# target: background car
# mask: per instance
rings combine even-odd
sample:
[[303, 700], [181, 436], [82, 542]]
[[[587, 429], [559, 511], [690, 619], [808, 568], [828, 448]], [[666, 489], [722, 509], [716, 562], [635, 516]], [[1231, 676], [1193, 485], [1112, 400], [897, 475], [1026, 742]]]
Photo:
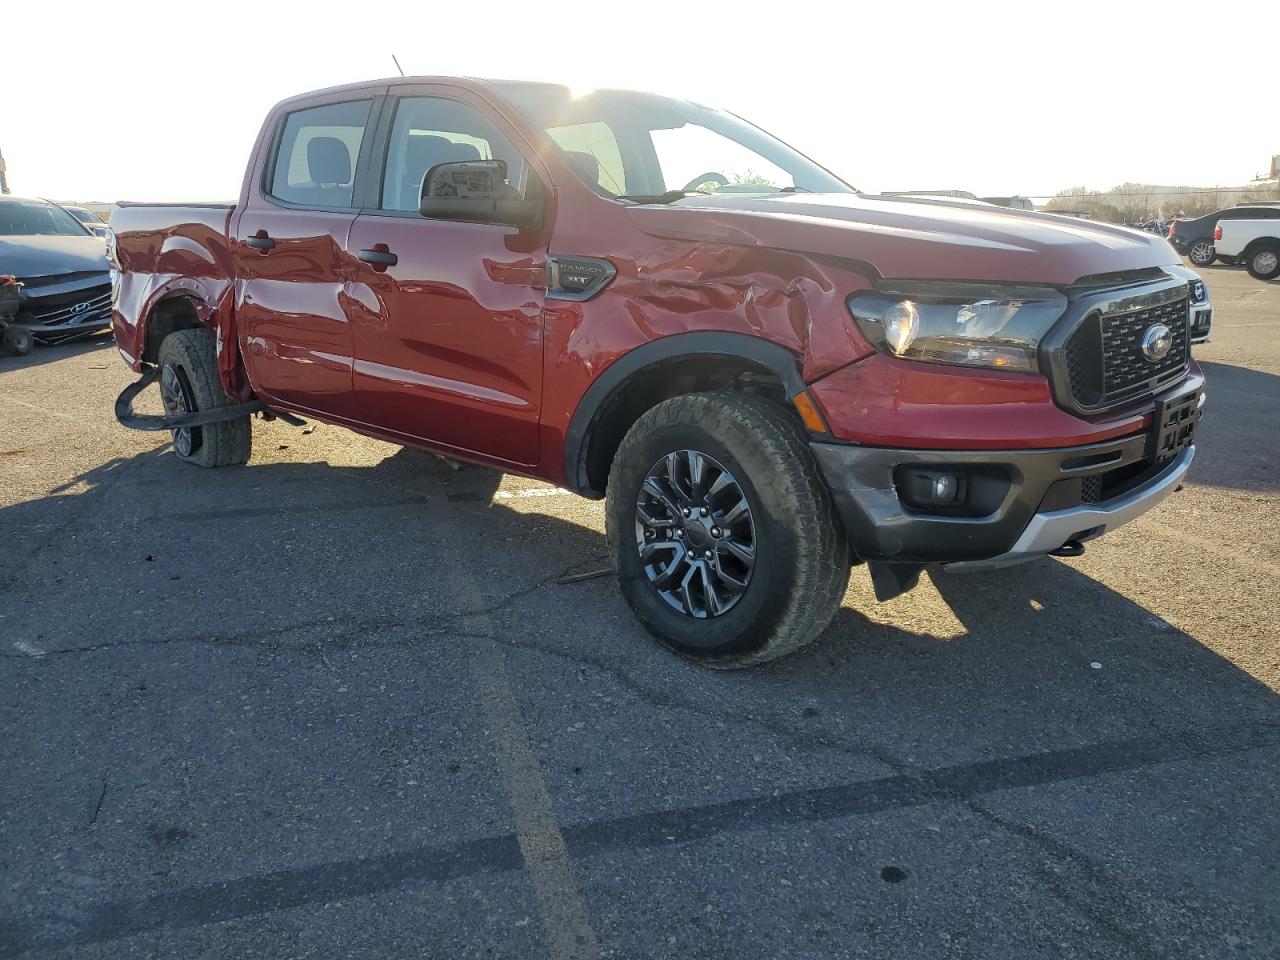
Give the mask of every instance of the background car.
[[46, 200], [0, 195], [0, 264], [22, 284], [18, 310], [13, 326], [29, 331], [37, 341], [52, 342], [79, 337], [109, 327], [111, 319], [111, 292], [105, 244], [62, 207]]
[[86, 207], [78, 205], [58, 204], [74, 217], [94, 235], [106, 239], [110, 232], [107, 222], [99, 215]]
[[1217, 254], [1214, 247], [1214, 229], [1218, 221], [1240, 219], [1280, 219], [1280, 206], [1262, 204], [1231, 207], [1198, 218], [1176, 220], [1169, 224], [1167, 239], [1181, 255], [1186, 256], [1193, 265], [1202, 267], [1213, 263], [1216, 258], [1226, 263], [1231, 259]]

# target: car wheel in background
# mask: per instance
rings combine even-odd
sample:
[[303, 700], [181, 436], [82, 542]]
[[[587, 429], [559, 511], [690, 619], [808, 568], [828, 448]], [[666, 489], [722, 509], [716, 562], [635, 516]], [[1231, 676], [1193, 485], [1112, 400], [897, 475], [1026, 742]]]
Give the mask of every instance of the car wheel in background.
[[[223, 390], [217, 368], [214, 338], [209, 329], [182, 329], [166, 336], [160, 346], [159, 355], [161, 394], [166, 414], [178, 414], [230, 407], [234, 402]], [[179, 459], [202, 466], [213, 467], [243, 464], [248, 460], [251, 450], [251, 418], [247, 414], [235, 418], [195, 427], [181, 428], [172, 431], [174, 449]]]
[[1215, 260], [1213, 243], [1208, 240], [1199, 240], [1192, 244], [1188, 252], [1188, 260], [1194, 265], [1201, 267], [1207, 266]]
[[641, 416], [626, 435], [613, 462], [607, 488], [606, 530], [622, 593], [641, 622], [666, 646], [690, 660], [713, 667], [736, 668], [768, 661], [795, 651], [817, 637], [834, 616], [849, 581], [849, 546], [802, 429], [789, 412], [765, 399], [745, 394], [718, 392], [686, 395], [662, 402]]
[[28, 354], [34, 346], [34, 339], [31, 333], [24, 329], [10, 326], [5, 329], [3, 335], [3, 345], [4, 349], [16, 355], [21, 356]]
[[1280, 276], [1280, 245], [1259, 246], [1249, 253], [1246, 263], [1247, 269], [1251, 276], [1263, 280], [1270, 280]]

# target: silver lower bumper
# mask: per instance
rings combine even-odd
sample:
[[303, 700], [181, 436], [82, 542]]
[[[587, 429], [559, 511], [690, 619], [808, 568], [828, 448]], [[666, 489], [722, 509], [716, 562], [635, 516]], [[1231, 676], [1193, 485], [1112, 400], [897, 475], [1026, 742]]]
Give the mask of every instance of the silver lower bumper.
[[1165, 473], [1157, 480], [1105, 505], [1072, 508], [1058, 511], [1039, 513], [1032, 517], [1023, 533], [1008, 552], [989, 559], [955, 562], [945, 565], [944, 569], [954, 572], [980, 571], [1010, 566], [1045, 555], [1058, 548], [1081, 532], [1101, 527], [1093, 536], [1097, 536], [1131, 521], [1160, 503], [1182, 483], [1194, 457], [1195, 447], [1191, 446], [1184, 450]]

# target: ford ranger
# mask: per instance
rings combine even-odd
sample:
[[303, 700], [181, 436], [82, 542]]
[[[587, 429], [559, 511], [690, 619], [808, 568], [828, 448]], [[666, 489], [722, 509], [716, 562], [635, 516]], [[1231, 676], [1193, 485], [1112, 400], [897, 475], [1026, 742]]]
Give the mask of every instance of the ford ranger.
[[[115, 412], [126, 425], [171, 431], [177, 457], [203, 467], [246, 463], [253, 417], [309, 418], [550, 482], [606, 503], [604, 524], [621, 591], [641, 622], [675, 652], [710, 666], [741, 666], [773, 659], [815, 639], [838, 610], [853, 565], [865, 563], [881, 600], [911, 588], [926, 564], [984, 571], [1050, 554], [1077, 555], [1088, 541], [1146, 512], [1183, 483], [1203, 400], [1203, 377], [1190, 355], [1188, 321], [1197, 280], [1164, 239], [1118, 227], [961, 201], [865, 196], [810, 159], [737, 116], [688, 101], [614, 90], [575, 96], [559, 85], [408, 77], [329, 89], [281, 102], [265, 120], [235, 205], [124, 206], [112, 216], [113, 326], [120, 353], [141, 378], [120, 396]], [[158, 379], [166, 414], [147, 417], [132, 411], [133, 397]]]

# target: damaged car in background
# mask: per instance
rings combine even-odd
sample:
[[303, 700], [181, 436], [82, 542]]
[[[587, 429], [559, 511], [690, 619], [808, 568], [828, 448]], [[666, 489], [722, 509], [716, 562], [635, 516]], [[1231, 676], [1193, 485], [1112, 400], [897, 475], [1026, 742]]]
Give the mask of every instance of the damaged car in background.
[[12, 328], [28, 332], [37, 342], [52, 343], [78, 338], [111, 326], [110, 280], [104, 242], [63, 208], [46, 200], [0, 196], [0, 274], [13, 275], [21, 285], [20, 297]]

